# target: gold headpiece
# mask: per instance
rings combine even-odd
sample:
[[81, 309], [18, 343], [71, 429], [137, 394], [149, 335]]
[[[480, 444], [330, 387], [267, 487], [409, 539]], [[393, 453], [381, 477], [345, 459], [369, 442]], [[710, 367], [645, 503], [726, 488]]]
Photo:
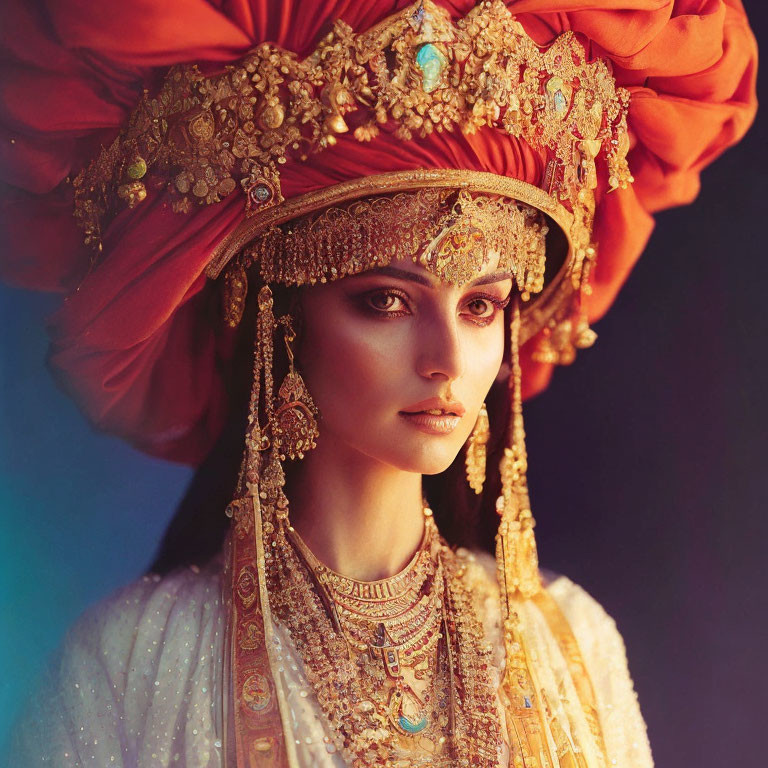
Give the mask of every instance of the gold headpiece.
[[544, 279], [546, 226], [539, 211], [511, 200], [485, 196], [473, 197], [465, 191], [445, 190], [428, 187], [420, 191], [398, 193], [389, 197], [367, 198], [344, 207], [332, 207], [280, 226], [273, 226], [243, 248], [225, 271], [225, 312], [228, 323], [234, 328], [242, 318], [248, 281], [247, 269], [255, 265], [263, 282], [298, 285], [329, 281], [385, 265], [394, 259], [414, 259], [445, 282], [461, 285], [480, 272], [494, 254], [499, 254], [498, 268], [510, 271], [519, 290], [524, 293], [541, 291]]
[[[119, 136], [75, 181], [75, 215], [89, 243], [100, 249], [102, 223], [114, 215], [121, 202], [133, 207], [146, 197], [148, 188], [168, 189], [177, 212], [188, 212], [197, 204], [216, 204], [240, 188], [244, 193], [245, 221], [215, 249], [207, 274], [215, 278], [242, 247], [266, 230], [298, 216], [355, 199], [435, 186], [506, 196], [542, 210], [565, 231], [570, 251], [564, 267], [536, 305], [523, 313], [522, 341], [544, 326], [570, 323], [573, 330], [559, 344], [564, 348], [591, 340], [574, 316], [573, 297], [583, 286], [595, 251], [590, 249], [597, 157], [605, 158], [609, 189], [624, 187], [632, 180], [625, 158], [629, 145], [626, 123], [629, 92], [616, 86], [605, 61], [588, 61], [582, 43], [571, 33], [565, 33], [545, 48], [537, 46], [501, 0], [485, 0], [454, 24], [448, 11], [428, 0], [422, 0], [359, 35], [340, 20], [311, 56], [304, 59], [265, 42], [222, 73], [207, 78], [194, 64], [172, 68], [157, 96], [145, 95]], [[546, 170], [538, 186], [499, 175], [459, 169], [425, 169], [369, 176], [285, 200], [279, 174], [284, 163], [300, 162], [336, 143], [337, 136], [350, 132], [359, 141], [373, 140], [385, 124], [404, 142], [437, 131], [496, 129], [524, 140], [547, 155]], [[294, 284], [308, 271], [301, 265], [289, 277]]]

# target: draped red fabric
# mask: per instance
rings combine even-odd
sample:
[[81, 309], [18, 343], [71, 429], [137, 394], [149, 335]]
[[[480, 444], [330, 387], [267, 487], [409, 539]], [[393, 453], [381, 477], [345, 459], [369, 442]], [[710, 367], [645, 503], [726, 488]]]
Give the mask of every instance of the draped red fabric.
[[[225, 419], [234, 340], [211, 307], [212, 290], [203, 273], [213, 248], [243, 218], [243, 200], [236, 195], [187, 215], [172, 214], [160, 194], [152, 193], [144, 203], [117, 216], [104, 233], [104, 257], [94, 270], [73, 220], [68, 176], [78, 171], [115, 134], [145, 88], [155, 87], [170, 64], [193, 61], [208, 62], [212, 68], [235, 59], [265, 39], [306, 56], [337, 17], [362, 31], [408, 3], [401, 0], [171, 0], [159, 1], [6, 0], [0, 27], [0, 172], [5, 187], [0, 215], [6, 243], [0, 258], [0, 274], [12, 284], [69, 294], [50, 323], [51, 364], [56, 375], [94, 423], [155, 455], [195, 464], [207, 454]], [[593, 321], [606, 311], [645, 245], [657, 210], [692, 201], [698, 190], [700, 170], [745, 133], [755, 113], [756, 45], [739, 0], [520, 0], [508, 3], [531, 36], [542, 45], [569, 28], [585, 37], [593, 56], [611, 59], [618, 83], [631, 90], [629, 165], [636, 180], [631, 189], [605, 194], [604, 179], [599, 187], [595, 234], [599, 255], [588, 313]], [[428, 139], [403, 143], [384, 133], [368, 145], [344, 136], [334, 148], [282, 170], [282, 188], [286, 198], [361, 175], [413, 168], [461, 168], [490, 171], [538, 183], [543, 159], [525, 143], [487, 128], [472, 136], [436, 134]], [[528, 396], [545, 387], [552, 369], [532, 362], [529, 349], [524, 350], [524, 382]], [[472, 8], [473, 0], [437, 0], [457, 18]]]

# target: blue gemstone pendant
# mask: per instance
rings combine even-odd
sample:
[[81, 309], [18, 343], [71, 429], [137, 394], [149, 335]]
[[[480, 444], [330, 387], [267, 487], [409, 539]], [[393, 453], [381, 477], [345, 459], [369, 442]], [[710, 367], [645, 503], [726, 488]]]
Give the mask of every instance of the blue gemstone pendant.
[[[421, 703], [417, 696], [396, 689], [391, 692], [389, 703], [389, 717], [394, 726], [402, 733], [408, 735], [415, 735], [425, 730], [429, 723], [428, 717], [420, 712]], [[411, 716], [405, 713], [410, 712]]]
[[402, 714], [399, 715], [398, 722], [400, 728], [404, 731], [410, 734], [416, 734], [424, 730], [428, 724], [427, 718], [423, 716], [419, 721], [415, 723]]

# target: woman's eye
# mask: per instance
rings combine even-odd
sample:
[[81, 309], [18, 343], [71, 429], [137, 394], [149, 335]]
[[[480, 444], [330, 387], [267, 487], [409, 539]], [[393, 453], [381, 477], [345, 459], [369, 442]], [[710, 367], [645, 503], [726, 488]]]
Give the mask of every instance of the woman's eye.
[[477, 317], [483, 317], [493, 313], [495, 307], [487, 299], [473, 299], [467, 306], [467, 308], [471, 314]]
[[407, 313], [407, 306], [403, 297], [396, 293], [391, 291], [379, 291], [367, 295], [365, 298], [365, 304], [377, 313], [389, 315], [398, 315]]
[[468, 301], [464, 306], [463, 313], [467, 316], [469, 320], [477, 325], [482, 326], [489, 325], [494, 319], [499, 311], [500, 313], [507, 306], [509, 299], [502, 300], [491, 296], [478, 296]]

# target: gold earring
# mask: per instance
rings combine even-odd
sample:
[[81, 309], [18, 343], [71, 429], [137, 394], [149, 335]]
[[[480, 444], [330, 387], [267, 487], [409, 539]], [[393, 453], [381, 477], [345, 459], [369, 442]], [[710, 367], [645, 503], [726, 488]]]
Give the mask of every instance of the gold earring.
[[261, 287], [258, 297], [258, 309], [255, 338], [252, 388], [250, 397], [245, 456], [238, 485], [241, 490], [253, 493], [258, 489], [263, 493], [265, 498], [274, 499], [284, 483], [284, 477], [277, 453], [270, 438], [272, 425], [275, 419], [273, 388], [273, 360], [274, 356], [273, 339], [277, 324], [273, 311], [273, 296], [269, 285]]
[[476, 423], [467, 443], [465, 462], [467, 479], [470, 487], [479, 495], [482, 491], [486, 473], [486, 448], [490, 435], [490, 428], [487, 409], [484, 402], [478, 414]]
[[272, 426], [272, 436], [277, 446], [280, 460], [302, 458], [306, 452], [316, 447], [316, 440], [319, 436], [317, 421], [318, 411], [302, 377], [295, 368], [292, 344], [296, 337], [291, 316], [286, 314], [280, 320], [284, 327], [285, 345], [289, 363], [289, 369], [278, 391], [279, 404], [274, 414]]

